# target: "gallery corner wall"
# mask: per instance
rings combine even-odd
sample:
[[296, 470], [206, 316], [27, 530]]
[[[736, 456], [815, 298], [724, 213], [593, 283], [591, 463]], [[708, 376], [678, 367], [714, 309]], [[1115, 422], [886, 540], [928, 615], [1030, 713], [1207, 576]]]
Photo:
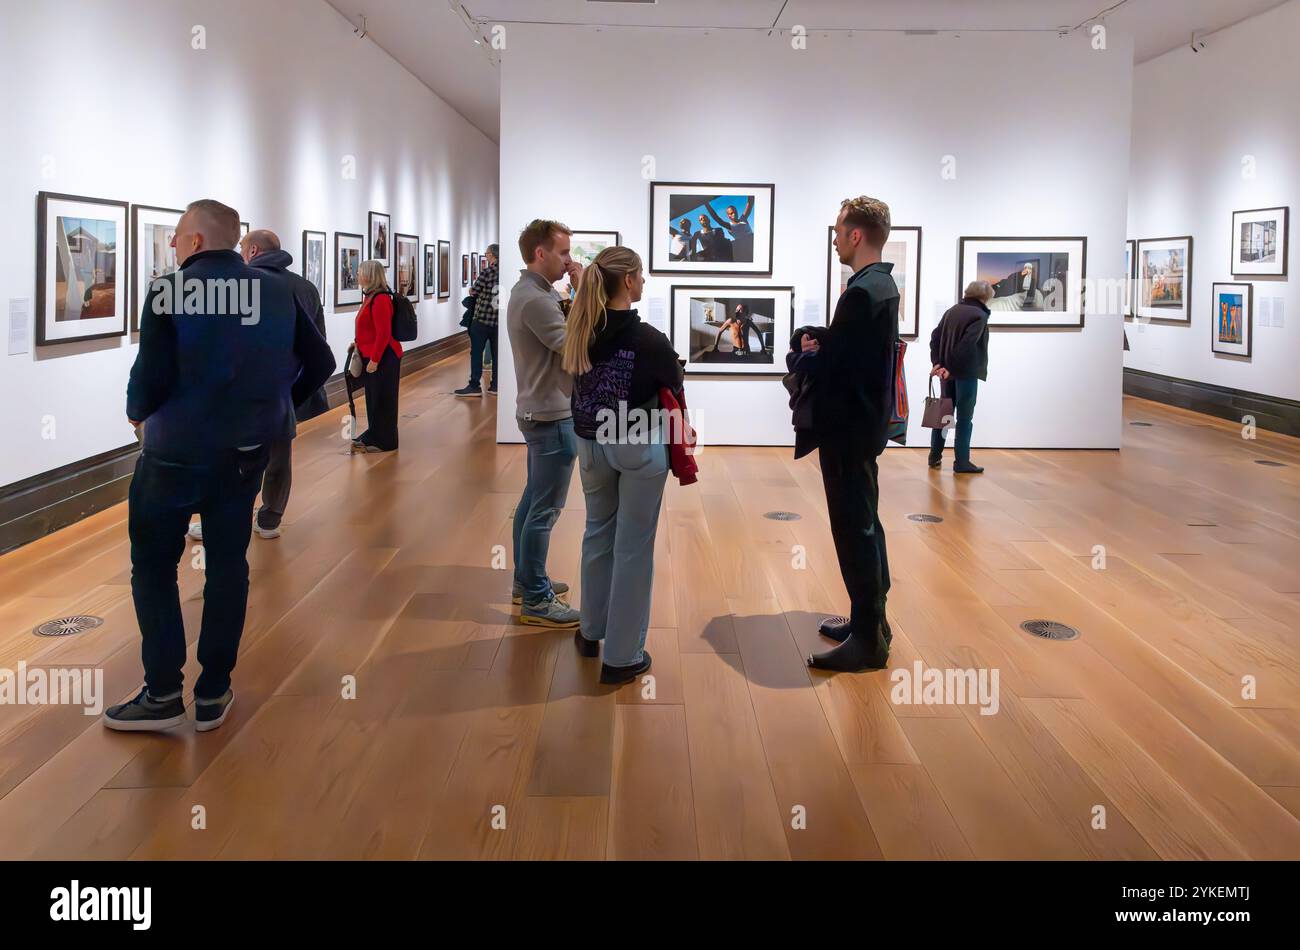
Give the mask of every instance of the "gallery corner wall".
[[[649, 274], [640, 313], [665, 328], [672, 284], [794, 285], [796, 325], [825, 319], [827, 231], [844, 198], [866, 193], [888, 201], [896, 226], [922, 226], [920, 336], [909, 344], [907, 370], [913, 420], [909, 445], [929, 440], [919, 423], [929, 367], [928, 338], [939, 317], [957, 299], [958, 239], [966, 236], [1085, 236], [1088, 278], [1123, 280], [1133, 45], [1112, 31], [1108, 50], [1093, 50], [1087, 35], [975, 34], [966, 36], [808, 35], [806, 49], [793, 49], [788, 36], [736, 31], [605, 29], [511, 24], [502, 62], [501, 213], [503, 308], [521, 263], [514, 237], [534, 217], [555, 217], [576, 229], [620, 231], [623, 242], [647, 258], [649, 191], [646, 169], [659, 181], [775, 183], [774, 271], [770, 278], [692, 278]], [[975, 439], [976, 446], [1118, 448], [1121, 437], [1122, 319], [1089, 311], [1082, 329], [996, 331], [991, 338], [989, 380], [980, 390]], [[788, 398], [779, 377], [689, 377], [686, 394], [706, 444], [793, 444]], [[498, 439], [520, 440], [514, 420], [515, 381], [506, 357], [498, 413]], [[564, 83], [538, 80], [552, 74], [562, 62]]]
[[[36, 195], [48, 191], [174, 208], [200, 197], [214, 197], [235, 207], [252, 226], [274, 229], [299, 265], [303, 229], [326, 231], [332, 257], [335, 231], [365, 233], [369, 210], [389, 213], [394, 231], [419, 235], [422, 244], [448, 239], [452, 246], [452, 293], [448, 300], [420, 299], [418, 346], [460, 332], [459, 257], [497, 240], [497, 146], [369, 40], [358, 39], [349, 23], [324, 0], [221, 0], [60, 0], [56, 3], [7, 4], [0, 39], [0, 79], [8, 90], [0, 155], [0, 205], [7, 211], [0, 237], [0, 284], [7, 321], [11, 301], [26, 299], [34, 311]], [[8, 422], [0, 466], [0, 487], [136, 442], [125, 417], [125, 382], [137, 348], [134, 335], [36, 348], [32, 312], [24, 354], [3, 356], [0, 391]], [[325, 302], [328, 336], [340, 364], [352, 335], [355, 307], [332, 312], [334, 276], [328, 269]]]
[[[1214, 387], [1207, 399], [1221, 403], [1227, 398], [1218, 387], [1288, 400], [1300, 400], [1300, 259], [1295, 252], [1296, 216], [1300, 211], [1300, 61], [1294, 51], [1300, 32], [1300, 0], [1291, 1], [1205, 38], [1205, 47], [1194, 54], [1186, 44], [1135, 69], [1128, 235], [1132, 240], [1182, 234], [1193, 236], [1190, 325], [1128, 325], [1130, 351], [1124, 360], [1127, 368]], [[1289, 277], [1233, 277], [1231, 270], [1232, 220], [1235, 210], [1290, 207]], [[1212, 285], [1217, 282], [1245, 282], [1253, 285], [1254, 331], [1250, 358], [1211, 353]]]

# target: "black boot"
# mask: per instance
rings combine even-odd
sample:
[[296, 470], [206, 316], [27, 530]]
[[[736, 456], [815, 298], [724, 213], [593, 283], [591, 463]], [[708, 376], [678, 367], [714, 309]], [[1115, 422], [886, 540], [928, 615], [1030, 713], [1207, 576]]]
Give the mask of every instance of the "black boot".
[[807, 664], [811, 667], [822, 670], [840, 672], [858, 672], [871, 669], [881, 669], [886, 667], [889, 653], [889, 647], [880, 634], [869, 644], [856, 634], [851, 634], [844, 642], [830, 651], [811, 655], [807, 659]]
[[937, 454], [931, 451], [928, 456], [928, 468], [940, 468], [942, 461], [942, 451]]
[[954, 472], [962, 474], [978, 474], [984, 471], [983, 467], [977, 466], [968, 460], [962, 461], [958, 460], [954, 465]]
[[651, 657], [648, 651], [643, 651], [643, 660], [639, 663], [627, 666], [613, 666], [603, 663], [600, 678], [600, 683], [606, 685], [618, 685], [635, 680], [639, 676], [649, 670], [651, 666]]

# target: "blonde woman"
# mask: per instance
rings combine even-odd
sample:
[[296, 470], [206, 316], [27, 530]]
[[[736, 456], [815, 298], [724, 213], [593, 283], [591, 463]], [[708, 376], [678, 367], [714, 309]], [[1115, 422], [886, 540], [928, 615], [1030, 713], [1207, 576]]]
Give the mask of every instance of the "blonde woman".
[[360, 265], [358, 283], [364, 295], [364, 301], [356, 316], [355, 335], [356, 347], [365, 363], [363, 377], [368, 429], [352, 442], [357, 451], [372, 452], [392, 451], [398, 449], [398, 399], [402, 346], [392, 335], [393, 301], [384, 264], [381, 260], [367, 260]]
[[654, 543], [664, 484], [670, 468], [668, 442], [654, 421], [661, 387], [680, 393], [683, 378], [677, 355], [663, 333], [640, 321], [633, 304], [641, 299], [644, 282], [641, 258], [628, 248], [619, 246], [603, 249], [584, 272], [568, 320], [561, 365], [575, 379], [571, 401], [579, 467], [588, 511], [582, 549], [582, 621], [574, 639], [583, 656], [596, 657], [604, 640], [601, 683], [620, 684], [634, 679], [651, 668], [651, 657], [644, 649], [650, 614]]

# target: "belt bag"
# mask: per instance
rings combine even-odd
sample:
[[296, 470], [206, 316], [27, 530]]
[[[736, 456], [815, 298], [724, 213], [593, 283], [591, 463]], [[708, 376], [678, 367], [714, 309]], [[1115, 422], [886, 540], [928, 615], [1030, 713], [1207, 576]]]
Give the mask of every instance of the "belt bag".
[[937, 396], [933, 395], [933, 385], [937, 377], [930, 376], [930, 393], [925, 400], [922, 426], [931, 429], [942, 429], [951, 427], [954, 419], [954, 407], [953, 400], [941, 395]]

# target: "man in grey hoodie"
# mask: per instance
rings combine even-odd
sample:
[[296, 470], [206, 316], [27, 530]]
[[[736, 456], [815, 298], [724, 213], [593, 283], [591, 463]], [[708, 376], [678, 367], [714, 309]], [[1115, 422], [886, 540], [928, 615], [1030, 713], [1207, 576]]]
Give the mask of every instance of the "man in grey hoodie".
[[565, 504], [577, 450], [571, 410], [572, 378], [560, 367], [566, 328], [560, 295], [551, 286], [567, 273], [576, 288], [583, 269], [570, 257], [570, 229], [556, 221], [538, 219], [530, 223], [520, 234], [518, 245], [526, 266], [510, 293], [506, 319], [518, 387], [516, 418], [528, 448], [527, 483], [514, 515], [513, 540], [515, 570], [513, 602], [521, 605], [521, 623], [564, 629], [578, 628], [581, 615], [558, 596], [569, 591], [568, 585], [549, 579], [546, 568], [551, 530]]

